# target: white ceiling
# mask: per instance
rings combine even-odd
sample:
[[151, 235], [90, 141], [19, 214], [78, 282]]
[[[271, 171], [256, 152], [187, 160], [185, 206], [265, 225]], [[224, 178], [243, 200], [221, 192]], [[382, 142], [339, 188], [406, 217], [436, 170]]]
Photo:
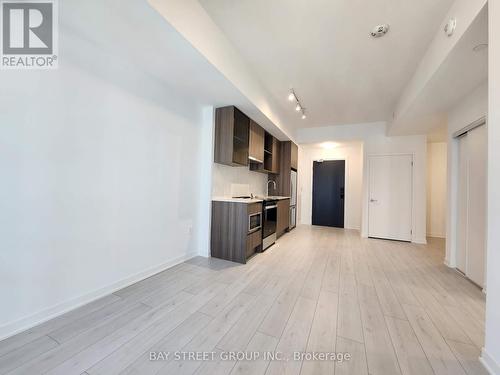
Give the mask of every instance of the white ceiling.
[[469, 27], [426, 86], [404, 118], [393, 125], [393, 134], [429, 134], [433, 140], [441, 141], [446, 140], [447, 113], [464, 97], [486, 81], [488, 77], [488, 49], [483, 49], [477, 52], [473, 51], [475, 46], [488, 43], [488, 10], [486, 5]]
[[[390, 0], [272, 0], [199, 0], [203, 7], [247, 61], [256, 76], [289, 115], [290, 125], [295, 128], [390, 120], [400, 94], [415, 70], [453, 0], [426, 0], [412, 1]], [[301, 120], [287, 100], [288, 90], [293, 86], [308, 112], [307, 120]], [[369, 34], [374, 25], [387, 22], [392, 27], [384, 38], [372, 39]]]
[[[123, 86], [141, 96], [160, 105], [169, 107], [173, 110], [179, 105], [195, 104], [199, 106], [223, 106], [232, 104], [238, 107], [279, 139], [288, 138], [271, 121], [211, 64], [157, 12], [145, 0], [131, 0], [124, 2], [117, 0], [66, 0], [60, 3], [60, 41], [61, 56], [108, 81], [113, 84]], [[142, 83], [145, 79], [158, 85], [158, 91], [153, 94], [150, 89], [144, 91]], [[162, 95], [165, 91], [177, 93], [176, 102], [166, 101]], [[123, 78], [123, 70], [130, 72], [128, 81]], [[78, 38], [80, 43], [74, 43], [74, 38]], [[93, 27], [88, 27], [91, 19]], [[88, 45], [84, 50], [83, 45]]]

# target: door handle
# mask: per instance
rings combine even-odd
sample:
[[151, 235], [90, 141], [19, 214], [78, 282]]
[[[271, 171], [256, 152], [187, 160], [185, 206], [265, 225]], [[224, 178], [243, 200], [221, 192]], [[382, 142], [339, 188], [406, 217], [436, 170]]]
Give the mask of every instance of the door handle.
[[372, 203], [377, 202], [379, 201], [375, 199], [370, 199], [371, 204]]
[[342, 188], [340, 190], [340, 199], [344, 199], [345, 195], [345, 190], [346, 189]]

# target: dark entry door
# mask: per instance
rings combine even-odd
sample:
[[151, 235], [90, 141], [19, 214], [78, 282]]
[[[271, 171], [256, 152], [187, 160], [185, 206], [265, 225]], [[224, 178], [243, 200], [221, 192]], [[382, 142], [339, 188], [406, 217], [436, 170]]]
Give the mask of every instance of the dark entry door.
[[344, 228], [344, 222], [345, 186], [345, 160], [336, 160], [334, 161], [327, 161], [319, 162], [315, 161], [313, 165], [313, 184], [312, 225], [326, 226]]

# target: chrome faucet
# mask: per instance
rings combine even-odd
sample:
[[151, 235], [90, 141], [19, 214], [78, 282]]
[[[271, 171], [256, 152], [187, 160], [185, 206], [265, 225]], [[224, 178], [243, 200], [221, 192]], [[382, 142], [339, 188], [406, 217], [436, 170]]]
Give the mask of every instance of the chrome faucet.
[[274, 190], [278, 189], [277, 188], [276, 182], [272, 180], [268, 180], [267, 185], [267, 196], [269, 196], [269, 183], [272, 183], [274, 187]]

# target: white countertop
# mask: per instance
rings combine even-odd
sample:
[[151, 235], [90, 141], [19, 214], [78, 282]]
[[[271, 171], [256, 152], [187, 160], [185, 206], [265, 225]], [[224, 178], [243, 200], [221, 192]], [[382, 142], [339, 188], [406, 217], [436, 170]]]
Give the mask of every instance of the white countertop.
[[212, 201], [230, 202], [237, 203], [245, 203], [249, 204], [254, 203], [260, 203], [267, 199], [274, 200], [279, 200], [290, 199], [290, 197], [278, 196], [270, 196], [268, 197], [263, 197], [247, 198], [243, 198], [221, 197], [212, 197]]
[[212, 201], [228, 202], [239, 203], [245, 203], [249, 204], [254, 203], [259, 203], [263, 202], [263, 199], [256, 199], [258, 198], [250, 199], [241, 198], [223, 197], [212, 197]]

